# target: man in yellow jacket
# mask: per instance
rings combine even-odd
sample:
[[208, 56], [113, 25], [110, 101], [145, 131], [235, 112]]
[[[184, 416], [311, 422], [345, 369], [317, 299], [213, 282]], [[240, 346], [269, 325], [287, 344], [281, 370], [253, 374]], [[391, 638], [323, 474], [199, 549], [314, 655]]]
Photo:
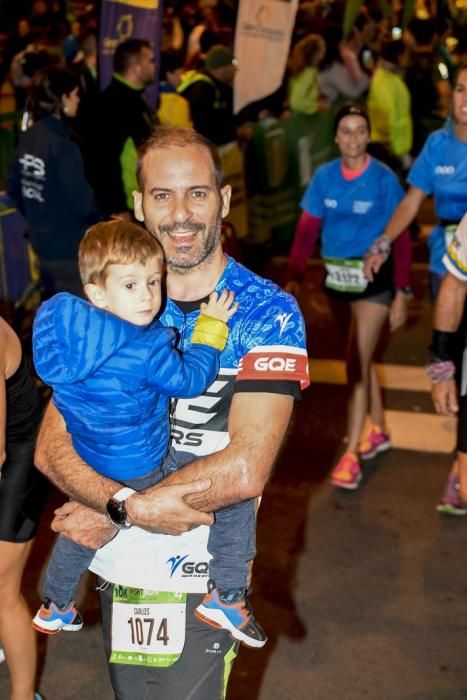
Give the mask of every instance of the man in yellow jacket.
[[190, 106], [188, 100], [177, 92], [184, 70], [184, 58], [182, 53], [174, 50], [169, 50], [161, 52], [160, 63], [160, 80], [159, 103], [157, 113], [158, 124], [174, 126], [184, 128], [192, 128], [192, 122], [190, 112]]
[[371, 80], [367, 104], [371, 125], [371, 141], [381, 146], [388, 151], [388, 159], [380, 157], [391, 165], [395, 155], [402, 165], [404, 170], [410, 166], [410, 158], [409, 154], [412, 147], [413, 131], [411, 113], [411, 100], [409, 91], [400, 74], [406, 50], [402, 41], [390, 41], [383, 46], [374, 75]]

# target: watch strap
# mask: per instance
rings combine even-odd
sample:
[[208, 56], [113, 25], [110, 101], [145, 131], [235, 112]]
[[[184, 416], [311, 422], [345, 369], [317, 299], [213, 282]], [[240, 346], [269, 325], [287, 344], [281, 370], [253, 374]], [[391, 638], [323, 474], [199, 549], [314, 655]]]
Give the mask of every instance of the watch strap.
[[120, 502], [124, 501], [137, 491], [129, 487], [123, 487], [118, 491], [111, 497], [113, 501], [114, 500]]

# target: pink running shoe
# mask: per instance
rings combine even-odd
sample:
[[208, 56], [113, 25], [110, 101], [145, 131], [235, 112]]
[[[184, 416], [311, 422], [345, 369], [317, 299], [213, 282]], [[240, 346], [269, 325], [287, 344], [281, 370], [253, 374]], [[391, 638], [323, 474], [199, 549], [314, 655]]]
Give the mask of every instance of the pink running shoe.
[[330, 481], [333, 486], [349, 490], [353, 490], [357, 489], [362, 477], [361, 469], [356, 454], [349, 452], [345, 452], [334, 469], [332, 473]]
[[459, 492], [459, 485], [458, 476], [452, 472], [448, 478], [440, 503], [437, 506], [437, 511], [445, 515], [454, 516], [465, 516], [467, 513], [467, 505], [461, 498]]
[[373, 458], [380, 453], [389, 450], [391, 446], [390, 438], [389, 434], [382, 431], [376, 426], [373, 425], [367, 437], [360, 442], [358, 454], [359, 458], [363, 460], [368, 460]]

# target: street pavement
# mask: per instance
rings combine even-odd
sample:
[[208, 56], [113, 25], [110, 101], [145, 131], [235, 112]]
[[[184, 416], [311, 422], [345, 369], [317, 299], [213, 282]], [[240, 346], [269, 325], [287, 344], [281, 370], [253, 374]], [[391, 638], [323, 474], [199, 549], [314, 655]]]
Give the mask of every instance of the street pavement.
[[[412, 303], [408, 326], [383, 342], [377, 356], [386, 387], [384, 393], [396, 448], [367, 464], [360, 490], [352, 493], [335, 491], [328, 483], [328, 473], [344, 447], [346, 391], [342, 378], [344, 350], [341, 327], [320, 286], [321, 268], [314, 260], [308, 268], [300, 300], [307, 322], [311, 359], [312, 384], [296, 407], [288, 439], [263, 498], [258, 518], [258, 554], [255, 562], [252, 600], [257, 616], [269, 633], [269, 643], [261, 650], [242, 649], [231, 676], [228, 700], [449, 700], [467, 697], [466, 611], [467, 607], [467, 523], [464, 518], [441, 517], [435, 511], [452, 459], [454, 424], [434, 415], [422, 370], [430, 334], [431, 308], [427, 291], [427, 273], [422, 254], [413, 273], [416, 298]], [[109, 700], [113, 697], [107, 677], [101, 642], [97, 596], [87, 590], [93, 583], [91, 578], [83, 585], [81, 606], [87, 623], [82, 632], [41, 639], [41, 688], [47, 700]], [[30, 605], [36, 604], [38, 580], [52, 540], [47, 528], [50, 511], [60, 498], [54, 495], [38, 537], [25, 582]], [[0, 666], [0, 698], [8, 698], [5, 665]], [[285, 261], [278, 259], [267, 268], [270, 275], [279, 278]], [[337, 360], [332, 366], [322, 361]]]

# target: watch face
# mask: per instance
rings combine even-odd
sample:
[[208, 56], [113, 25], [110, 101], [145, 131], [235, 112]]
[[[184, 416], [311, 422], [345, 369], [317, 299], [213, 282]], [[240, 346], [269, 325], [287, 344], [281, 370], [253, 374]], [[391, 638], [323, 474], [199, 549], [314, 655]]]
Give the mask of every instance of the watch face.
[[126, 522], [127, 515], [124, 501], [120, 502], [113, 499], [111, 499], [107, 502], [107, 506], [106, 506], [109, 516], [114, 523], [119, 526], [125, 526]]

